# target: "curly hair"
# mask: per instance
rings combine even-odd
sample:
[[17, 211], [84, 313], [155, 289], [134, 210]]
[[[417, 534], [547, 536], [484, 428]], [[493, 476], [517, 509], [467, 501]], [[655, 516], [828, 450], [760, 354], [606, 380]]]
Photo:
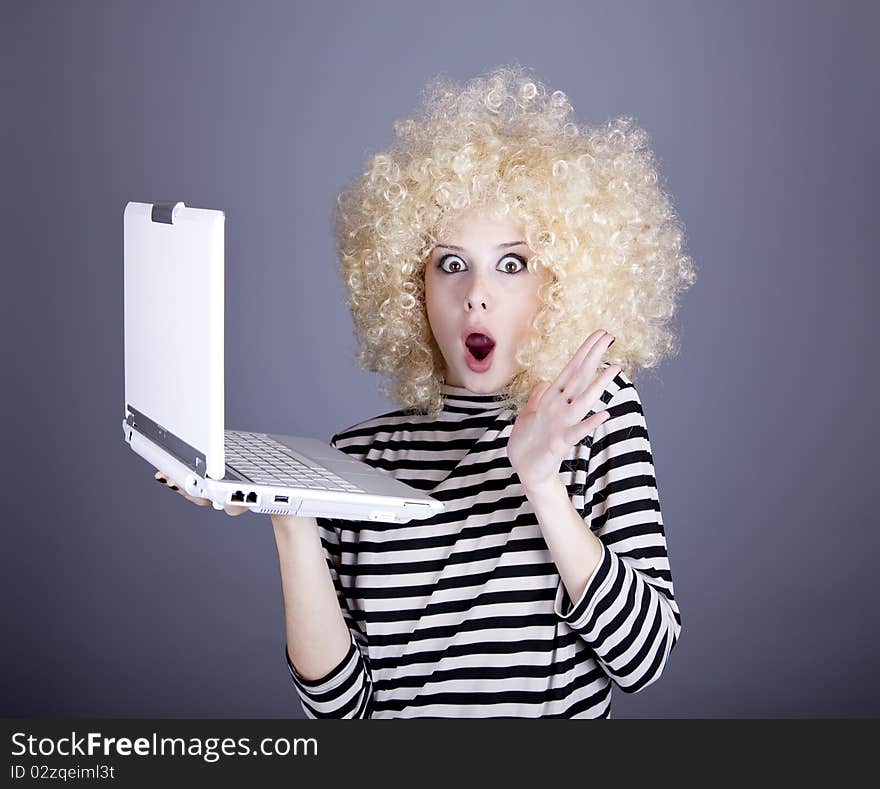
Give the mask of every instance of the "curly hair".
[[441, 409], [445, 364], [427, 318], [424, 283], [426, 261], [448, 223], [470, 207], [484, 207], [497, 218], [509, 216], [519, 220], [532, 253], [527, 265], [533, 274], [543, 267], [551, 273], [539, 291], [540, 306], [528, 337], [515, 356], [521, 368], [501, 394], [511, 399], [516, 413], [525, 405], [532, 387], [541, 380], [553, 381], [589, 333], [601, 327], [617, 338], [605, 357], [634, 380], [638, 368], [651, 368], [678, 351], [677, 339], [670, 326], [678, 293], [695, 282], [694, 263], [682, 253], [683, 227], [662, 187], [646, 132], [625, 116], [595, 128], [577, 126], [567, 94], [548, 90], [524, 65], [502, 66], [461, 86], [439, 76], [424, 87], [422, 115], [394, 121], [395, 145], [371, 157], [365, 171], [338, 195], [333, 222], [344, 284], [358, 342], [357, 361], [366, 370], [383, 374], [391, 380], [380, 389], [406, 408], [435, 415]]

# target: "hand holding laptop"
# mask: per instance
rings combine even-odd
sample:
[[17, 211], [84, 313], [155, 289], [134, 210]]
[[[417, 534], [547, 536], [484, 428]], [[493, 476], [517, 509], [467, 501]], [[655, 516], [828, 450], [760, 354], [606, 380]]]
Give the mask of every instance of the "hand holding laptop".
[[392, 474], [355, 459], [338, 448], [314, 438], [229, 429], [225, 426], [224, 357], [224, 252], [225, 214], [221, 210], [188, 208], [184, 203], [144, 203], [129, 201], [123, 214], [125, 394], [122, 426], [125, 442], [193, 503], [239, 515], [244, 510], [309, 519], [316, 517], [396, 523], [429, 518], [444, 510], [443, 503], [417, 488], [397, 480]]
[[[310, 522], [313, 528], [316, 523], [315, 518], [306, 516], [304, 517], [273, 514], [269, 516], [275, 530], [277, 540], [280, 533], [285, 533], [287, 529], [294, 527], [301, 522]], [[214, 504], [209, 498], [195, 497], [187, 493], [176, 485], [170, 475], [159, 470], [154, 476], [156, 480], [198, 506], [206, 506]], [[237, 516], [249, 511], [249, 508], [230, 505], [225, 505], [223, 509], [229, 516]]]
[[[213, 503], [210, 499], [191, 496], [182, 489], [177, 486], [168, 474], [162, 471], [157, 471], [154, 476], [156, 480], [173, 490], [186, 499], [192, 502], [198, 506], [209, 506]], [[228, 515], [237, 516], [249, 511], [248, 507], [239, 507], [231, 505], [225, 505], [223, 509]]]

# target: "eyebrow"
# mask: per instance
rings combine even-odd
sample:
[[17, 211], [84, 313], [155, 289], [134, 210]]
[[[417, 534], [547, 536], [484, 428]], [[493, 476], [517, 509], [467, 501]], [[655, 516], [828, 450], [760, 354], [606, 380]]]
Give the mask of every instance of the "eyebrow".
[[[526, 241], [516, 241], [512, 242], [508, 242], [500, 244], [495, 249], [500, 249], [518, 246], [521, 245], [526, 245]], [[441, 244], [435, 245], [435, 249], [442, 248], [448, 249], [460, 252], [465, 252], [466, 250], [462, 247], [453, 245]]]

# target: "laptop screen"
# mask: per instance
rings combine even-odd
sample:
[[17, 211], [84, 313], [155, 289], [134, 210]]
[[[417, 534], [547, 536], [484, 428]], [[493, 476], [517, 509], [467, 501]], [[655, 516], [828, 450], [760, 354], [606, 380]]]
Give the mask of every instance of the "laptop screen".
[[129, 201], [124, 212], [124, 303], [125, 403], [127, 414], [136, 412], [147, 417], [162, 432], [167, 431], [181, 445], [193, 448], [207, 468], [197, 469], [200, 474], [221, 480], [226, 469], [223, 448], [224, 418], [224, 248], [225, 214], [218, 210], [188, 208], [182, 203], [157, 205]]

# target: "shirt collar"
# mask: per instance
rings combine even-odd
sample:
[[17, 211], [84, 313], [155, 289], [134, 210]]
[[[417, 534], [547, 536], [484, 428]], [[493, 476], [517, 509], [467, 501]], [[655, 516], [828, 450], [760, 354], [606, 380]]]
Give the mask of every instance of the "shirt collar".
[[465, 388], [443, 383], [441, 387], [443, 402], [442, 411], [453, 413], [476, 413], [488, 411], [496, 411], [508, 408], [512, 405], [512, 401], [508, 396], [501, 393], [481, 394], [476, 394]]

